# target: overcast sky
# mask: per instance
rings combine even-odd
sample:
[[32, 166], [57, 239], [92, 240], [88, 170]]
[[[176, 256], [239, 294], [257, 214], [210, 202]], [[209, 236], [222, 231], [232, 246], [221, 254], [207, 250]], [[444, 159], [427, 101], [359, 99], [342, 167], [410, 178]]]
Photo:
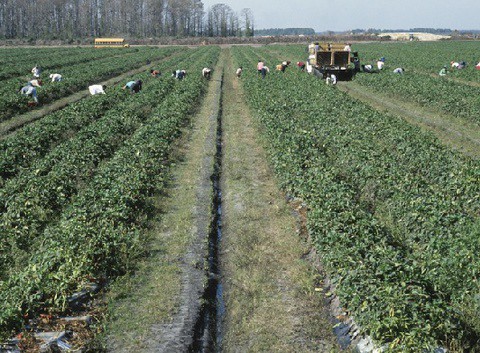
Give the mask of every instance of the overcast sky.
[[202, 0], [207, 11], [213, 4], [222, 3], [229, 5], [238, 14], [242, 8], [249, 8], [253, 11], [256, 29], [299, 27], [312, 28], [318, 32], [329, 30], [338, 31], [360, 28], [394, 29], [425, 28], [480, 29], [480, 0], [461, 0], [457, 1], [435, 0], [413, 0], [393, 1], [371, 0], [288, 0], [226, 0], [222, 1], [208, 0]]

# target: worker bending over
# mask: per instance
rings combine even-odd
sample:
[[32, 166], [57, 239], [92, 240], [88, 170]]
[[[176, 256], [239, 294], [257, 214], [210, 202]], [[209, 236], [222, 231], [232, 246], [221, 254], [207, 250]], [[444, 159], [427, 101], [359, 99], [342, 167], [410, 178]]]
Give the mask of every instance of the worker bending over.
[[306, 65], [305, 63], [300, 61], [301, 62], [297, 62], [296, 64], [300, 69], [302, 72], [305, 71], [305, 67]]
[[404, 68], [400, 68], [400, 67], [395, 69], [394, 68], [393, 73], [398, 74], [404, 74], [405, 70]]
[[106, 85], [92, 85], [88, 88], [91, 95], [101, 94], [105, 94]]
[[446, 76], [447, 74], [447, 67], [446, 65], [440, 70], [439, 75], [440, 76]]
[[181, 80], [186, 77], [186, 72], [187, 71], [183, 70], [177, 69], [179, 70], [173, 71], [172, 76], [173, 77], [174, 77], [179, 80]]
[[39, 78], [41, 73], [41, 68], [36, 65], [31, 71], [33, 75], [35, 78]]
[[129, 89], [131, 93], [139, 93], [142, 88], [142, 81], [140, 80], [136, 80], [138, 81], [128, 81], [126, 85], [121, 88], [124, 89]]
[[239, 78], [240, 78], [243, 70], [244, 69], [240, 66], [241, 67], [237, 68], [236, 72], [236, 76]]
[[38, 104], [38, 101], [37, 92], [36, 88], [30, 85], [27, 85], [20, 88], [19, 93], [20, 93], [25, 96], [30, 96], [33, 98], [34, 102], [34, 104]]
[[42, 81], [38, 79], [35, 79], [28, 81], [28, 85], [35, 87], [41, 87], [42, 85]]
[[60, 82], [62, 79], [62, 75], [61, 75], [57, 73], [53, 74], [50, 74], [49, 77], [51, 78], [51, 82]]
[[327, 74], [326, 80], [326, 84], [328, 85], [332, 84], [330, 85], [335, 85], [337, 84], [337, 80], [336, 75], [332, 74]]
[[206, 67], [202, 69], [202, 76], [208, 80], [209, 80], [211, 76], [211, 71], [213, 71], [209, 68], [206, 68]]
[[161, 76], [161, 72], [158, 70], [152, 69], [151, 68], [150, 73], [152, 77], [156, 77], [156, 78]]
[[263, 65], [261, 70], [260, 70], [262, 77], [262, 79], [265, 79], [266, 75], [266, 74], [270, 72], [269, 68], [267, 66]]

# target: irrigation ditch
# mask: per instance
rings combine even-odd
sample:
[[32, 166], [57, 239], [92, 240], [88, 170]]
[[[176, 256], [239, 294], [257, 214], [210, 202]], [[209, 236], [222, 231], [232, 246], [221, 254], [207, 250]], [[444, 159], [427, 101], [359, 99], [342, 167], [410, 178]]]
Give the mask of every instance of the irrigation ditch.
[[213, 198], [212, 196], [212, 220], [210, 226], [208, 238], [208, 253], [206, 270], [207, 282], [202, 298], [202, 306], [194, 328], [193, 341], [188, 350], [190, 352], [199, 352], [203, 353], [220, 352], [222, 349], [222, 325], [225, 313], [225, 304], [223, 296], [223, 287], [221, 277], [221, 269], [219, 259], [219, 251], [222, 238], [222, 189], [221, 185], [222, 167], [222, 103], [223, 75], [220, 84], [219, 102], [217, 115], [216, 148], [213, 173], [211, 177]]

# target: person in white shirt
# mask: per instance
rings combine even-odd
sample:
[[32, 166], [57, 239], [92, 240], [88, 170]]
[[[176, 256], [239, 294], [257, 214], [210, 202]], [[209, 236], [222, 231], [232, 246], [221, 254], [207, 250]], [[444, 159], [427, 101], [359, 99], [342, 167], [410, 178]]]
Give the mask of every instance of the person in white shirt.
[[105, 94], [106, 85], [92, 85], [88, 88], [91, 95], [101, 94]]
[[33, 79], [28, 82], [28, 85], [35, 87], [41, 87], [42, 85], [42, 81], [38, 79]]
[[453, 68], [457, 68], [461, 65], [457, 62], [451, 61], [451, 67]]
[[336, 85], [337, 81], [336, 75], [332, 74], [327, 75], [326, 80], [326, 84], [329, 85], [329, 84], [334, 85]]
[[384, 68], [384, 64], [385, 64], [383, 61], [379, 60], [377, 62], [377, 66], [378, 70], [382, 70]]
[[405, 69], [403, 68], [395, 68], [397, 69], [393, 70], [393, 73], [399, 74], [403, 74], [405, 71]]
[[40, 77], [41, 69], [37, 66], [35, 66], [31, 71], [33, 75], [35, 78], [39, 78]]
[[351, 51], [351, 47], [350, 43], [347, 43], [344, 48], [344, 51]]
[[202, 69], [202, 76], [207, 79], [210, 79], [211, 73], [212, 70], [210, 68], [206, 68], [206, 67]]
[[38, 104], [38, 101], [36, 88], [30, 85], [26, 85], [28, 86], [21, 87], [19, 91], [22, 95], [27, 96], [31, 96], [36, 104]]
[[53, 74], [50, 74], [49, 77], [51, 78], [51, 82], [60, 82], [62, 79], [62, 75], [61, 75], [57, 73]]
[[239, 79], [240, 78], [242, 73], [243, 69], [244, 68], [240, 67], [239, 68], [238, 67], [236, 71], [236, 75]]

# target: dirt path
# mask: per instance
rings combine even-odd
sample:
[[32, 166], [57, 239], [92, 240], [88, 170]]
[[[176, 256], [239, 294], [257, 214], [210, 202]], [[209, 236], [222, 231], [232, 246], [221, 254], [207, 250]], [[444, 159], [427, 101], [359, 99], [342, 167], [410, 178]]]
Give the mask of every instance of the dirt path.
[[151, 256], [143, 260], [134, 276], [124, 278], [112, 288], [110, 296], [111, 308], [106, 331], [107, 350], [111, 352], [176, 352], [187, 351], [193, 340], [195, 325], [201, 309], [201, 301], [206, 280], [205, 262], [207, 251], [207, 243], [212, 211], [212, 178], [216, 148], [217, 117], [220, 110], [222, 67], [218, 65], [215, 69], [206, 98], [193, 120], [192, 129], [178, 144], [177, 161], [167, 195], [159, 195], [155, 212], [158, 216], [154, 219], [149, 248]]
[[354, 82], [339, 82], [338, 88], [379, 111], [385, 111], [395, 116], [401, 117], [410, 123], [432, 132], [445, 144], [469, 156], [477, 159], [480, 158], [480, 128], [476, 125], [467, 121], [451, 116], [444, 115], [427, 109], [416, 104], [403, 101], [399, 101], [391, 98], [386, 95], [379, 94], [359, 85]]
[[256, 126], [248, 109], [241, 86], [234, 74], [235, 70], [230, 55], [227, 55], [223, 108], [224, 154], [223, 183], [224, 226], [221, 261], [225, 288], [226, 322], [223, 350], [227, 352], [332, 352], [336, 346], [323, 304], [323, 297], [315, 289], [319, 274], [304, 257], [309, 252], [309, 248], [298, 235], [297, 219], [276, 185], [274, 177], [269, 167]]

